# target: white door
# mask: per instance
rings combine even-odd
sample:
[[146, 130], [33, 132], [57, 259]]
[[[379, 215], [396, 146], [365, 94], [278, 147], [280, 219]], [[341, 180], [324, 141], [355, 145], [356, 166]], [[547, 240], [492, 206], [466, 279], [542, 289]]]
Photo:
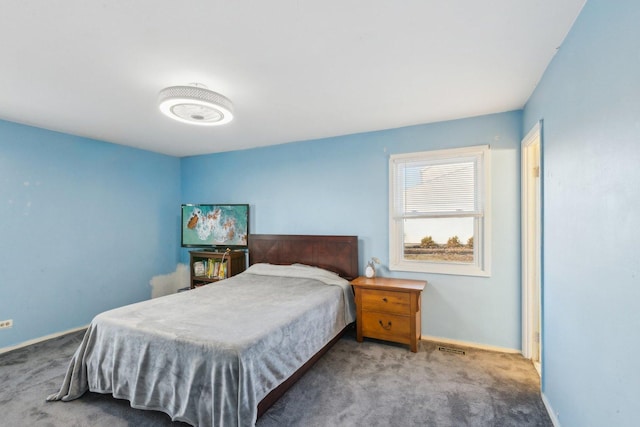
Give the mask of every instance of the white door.
[[524, 356], [531, 359], [539, 373], [541, 372], [541, 336], [542, 328], [541, 305], [541, 183], [541, 123], [538, 123], [527, 135], [522, 142], [522, 293], [523, 297], [522, 308], [523, 339], [522, 346]]

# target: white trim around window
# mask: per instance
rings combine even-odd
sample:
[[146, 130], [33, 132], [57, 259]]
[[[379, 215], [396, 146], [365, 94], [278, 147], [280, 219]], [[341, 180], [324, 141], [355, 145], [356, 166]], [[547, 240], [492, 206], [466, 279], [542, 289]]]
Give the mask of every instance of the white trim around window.
[[[491, 272], [491, 169], [490, 146], [484, 145], [462, 148], [450, 149], [391, 155], [389, 162], [389, 225], [389, 270], [489, 277]], [[421, 224], [430, 224], [423, 234], [434, 237], [432, 254], [414, 255], [413, 251], [420, 252], [423, 246]], [[462, 234], [461, 251], [449, 251], [448, 234]], [[454, 233], [454, 229], [448, 230], [444, 225], [458, 223], [465, 233]], [[439, 249], [442, 255], [436, 255]], [[444, 227], [433, 227], [437, 224]]]

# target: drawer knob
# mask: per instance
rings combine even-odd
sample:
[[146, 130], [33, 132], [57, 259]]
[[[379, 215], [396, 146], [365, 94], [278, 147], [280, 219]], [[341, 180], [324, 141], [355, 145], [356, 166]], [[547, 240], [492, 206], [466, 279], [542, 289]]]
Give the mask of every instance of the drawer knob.
[[387, 298], [385, 296], [382, 300], [386, 303], [387, 302], [388, 302]]
[[388, 321], [386, 327], [383, 323], [382, 320], [379, 320], [379, 323], [382, 328], [386, 330], [387, 330], [391, 329], [392, 323], [391, 321]]

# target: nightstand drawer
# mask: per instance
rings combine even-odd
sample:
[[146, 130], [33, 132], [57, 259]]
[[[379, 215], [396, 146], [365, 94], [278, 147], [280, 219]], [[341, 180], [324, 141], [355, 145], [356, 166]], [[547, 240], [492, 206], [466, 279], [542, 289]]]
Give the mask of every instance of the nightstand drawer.
[[405, 292], [400, 292], [380, 290], [374, 290], [368, 289], [362, 292], [362, 309], [372, 311], [380, 311], [388, 313], [397, 313], [406, 315], [410, 315], [410, 294]]
[[410, 343], [410, 317], [406, 316], [400, 316], [391, 314], [374, 312], [362, 312], [362, 333], [369, 337], [406, 343]]

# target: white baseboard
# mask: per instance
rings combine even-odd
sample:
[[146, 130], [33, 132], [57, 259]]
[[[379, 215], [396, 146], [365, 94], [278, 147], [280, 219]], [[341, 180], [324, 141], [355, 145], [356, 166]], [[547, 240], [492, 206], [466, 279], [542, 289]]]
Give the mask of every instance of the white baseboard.
[[556, 415], [556, 414], [548, 400], [543, 392], [541, 392], [541, 396], [542, 400], [551, 420], [554, 427], [561, 427], [561, 425]]
[[451, 339], [439, 337], [434, 336], [422, 335], [421, 340], [438, 342], [446, 344], [455, 345], [465, 347], [475, 348], [484, 350], [500, 352], [509, 353], [514, 353], [521, 354], [521, 350], [483, 344], [465, 341]]
[[6, 347], [0, 349], [0, 354], [1, 354], [18, 349], [22, 348], [45, 341], [65, 335], [71, 333], [76, 332], [88, 328], [89, 325], [85, 325], [80, 327], [60, 332], [37, 338], [24, 342], [14, 346]]

